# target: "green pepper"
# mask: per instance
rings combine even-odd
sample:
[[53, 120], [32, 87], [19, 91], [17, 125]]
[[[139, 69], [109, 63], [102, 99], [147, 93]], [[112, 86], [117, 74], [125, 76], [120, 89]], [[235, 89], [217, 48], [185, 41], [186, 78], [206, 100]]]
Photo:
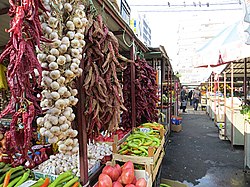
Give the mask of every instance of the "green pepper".
[[31, 186], [32, 187], [39, 187], [44, 183], [44, 179], [42, 178], [40, 178], [36, 183]]
[[139, 139], [133, 139], [133, 143], [136, 143], [134, 144], [140, 145], [141, 144], [141, 140]]
[[4, 162], [0, 162], [0, 169], [2, 169], [6, 164]]
[[0, 178], [0, 184], [3, 183], [6, 173], [4, 173]]
[[148, 155], [148, 151], [145, 149], [141, 147], [138, 147], [138, 149], [145, 153], [147, 155]]
[[15, 173], [11, 174], [10, 179], [14, 179], [15, 178], [23, 175], [26, 171], [24, 170], [20, 170], [22, 171], [13, 172]]
[[160, 187], [172, 187], [170, 185], [164, 184], [163, 185], [161, 182]]
[[143, 152], [140, 150], [133, 150], [131, 151], [135, 154], [139, 154]]
[[71, 187], [74, 183], [78, 181], [80, 179], [78, 177], [74, 177], [74, 178], [67, 182], [63, 187]]
[[[59, 184], [61, 184], [67, 182], [73, 178], [73, 175], [72, 175], [68, 177], [63, 179], [64, 180], [61, 180]], [[57, 186], [58, 186], [58, 185], [57, 184]]]
[[25, 182], [28, 178], [30, 174], [30, 170], [29, 170], [23, 174], [21, 179], [18, 181], [14, 187], [17, 187]]
[[125, 151], [128, 147], [128, 145], [125, 146], [121, 149], [117, 152], [119, 153]]
[[56, 187], [60, 182], [62, 180], [72, 175], [72, 172], [71, 171], [67, 171], [63, 173], [58, 176], [53, 183], [52, 183], [47, 187]]
[[21, 176], [18, 177], [14, 179], [9, 183], [7, 187], [12, 187], [23, 177]]

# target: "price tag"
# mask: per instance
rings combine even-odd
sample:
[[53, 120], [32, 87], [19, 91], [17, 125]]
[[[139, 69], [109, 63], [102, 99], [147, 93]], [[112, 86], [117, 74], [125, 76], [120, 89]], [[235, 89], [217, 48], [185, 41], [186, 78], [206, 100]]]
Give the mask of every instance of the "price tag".
[[140, 128], [140, 132], [146, 133], [150, 132], [150, 129], [148, 128]]
[[18, 186], [20, 187], [27, 187], [31, 186], [37, 182], [38, 181], [29, 180], [25, 182], [22, 184]]

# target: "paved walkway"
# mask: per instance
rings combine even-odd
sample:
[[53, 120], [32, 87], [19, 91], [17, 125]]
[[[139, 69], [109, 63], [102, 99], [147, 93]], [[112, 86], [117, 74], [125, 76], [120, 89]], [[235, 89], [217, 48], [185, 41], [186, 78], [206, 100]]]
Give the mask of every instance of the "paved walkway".
[[167, 148], [165, 157], [163, 161], [162, 168], [161, 178], [165, 178], [179, 181], [189, 185], [189, 187], [243, 187], [250, 186], [250, 177], [243, 172], [243, 166], [244, 152], [243, 147], [236, 147], [232, 150], [229, 141], [223, 141], [218, 138], [218, 129], [205, 113], [202, 111], [193, 111], [192, 109], [188, 109], [188, 113], [182, 115], [183, 119], [183, 131], [171, 134], [169, 144]]

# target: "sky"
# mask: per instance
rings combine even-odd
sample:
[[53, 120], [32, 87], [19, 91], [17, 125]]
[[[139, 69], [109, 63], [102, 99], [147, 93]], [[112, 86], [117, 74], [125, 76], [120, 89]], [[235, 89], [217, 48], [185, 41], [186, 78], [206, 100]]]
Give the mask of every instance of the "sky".
[[[242, 4], [240, 5], [238, 0], [209, 0], [205, 1], [175, 0], [170, 1], [164, 0], [127, 0], [130, 6], [132, 12], [138, 11], [142, 14], [145, 14], [151, 28], [152, 32], [152, 47], [158, 47], [159, 45], [163, 45], [167, 51], [168, 55], [172, 61], [172, 65], [174, 69], [178, 71], [178, 68], [181, 68], [180, 63], [186, 64], [190, 62], [184, 60], [180, 60], [180, 54], [177, 55], [179, 48], [178, 40], [180, 40], [180, 26], [191, 27], [191, 29], [195, 30], [196, 26], [211, 19], [220, 21], [225, 23], [224, 27], [234, 23], [239, 20], [243, 19], [243, 15]], [[193, 37], [197, 37], [196, 34], [198, 33], [193, 33]], [[205, 4], [210, 3], [209, 7]], [[201, 7], [199, 6], [199, 2], [201, 2]], [[205, 43], [199, 46], [201, 48]], [[183, 6], [185, 1], [186, 7]], [[207, 11], [209, 10], [217, 10], [215, 11]], [[153, 5], [151, 6], [144, 6], [146, 5]], [[199, 10], [206, 10], [204, 11], [197, 11]], [[166, 5], [170, 4], [170, 7]], [[164, 5], [166, 6], [158, 6], [160, 5]], [[221, 9], [225, 9], [222, 12]], [[219, 28], [223, 30], [223, 27]], [[218, 34], [220, 31], [218, 29]]]

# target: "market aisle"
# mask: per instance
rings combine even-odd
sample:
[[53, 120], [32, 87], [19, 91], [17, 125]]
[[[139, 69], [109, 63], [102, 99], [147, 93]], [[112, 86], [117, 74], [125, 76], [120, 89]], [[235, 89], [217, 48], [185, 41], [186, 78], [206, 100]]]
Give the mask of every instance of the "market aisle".
[[169, 144], [167, 148], [165, 157], [163, 161], [162, 168], [161, 178], [166, 178], [186, 183], [188, 186], [203, 187], [243, 187], [250, 186], [250, 180], [248, 176], [244, 175], [243, 170], [243, 157], [244, 153], [242, 147], [235, 147], [234, 151], [231, 150], [230, 143], [229, 141], [223, 141], [218, 138], [218, 131], [214, 124], [203, 111], [193, 111], [192, 109], [188, 109], [188, 113], [182, 115], [183, 119], [183, 131], [176, 133], [172, 133]]

